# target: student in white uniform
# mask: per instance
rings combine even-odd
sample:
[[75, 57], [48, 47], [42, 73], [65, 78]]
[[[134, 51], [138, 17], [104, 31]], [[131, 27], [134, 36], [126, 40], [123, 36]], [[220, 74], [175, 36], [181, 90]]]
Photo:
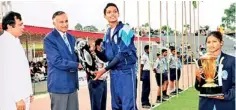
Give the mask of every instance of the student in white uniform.
[[[183, 90], [179, 88], [179, 80], [180, 78], [182, 65], [179, 56], [180, 58], [180, 54], [178, 51], [176, 56], [175, 52], [175, 48], [171, 48], [171, 51], [172, 55], [170, 57], [170, 87], [171, 93], [169, 94], [174, 95], [178, 94], [177, 93], [177, 88], [178, 90], [178, 92], [182, 92]], [[177, 71], [177, 75], [176, 73]]]
[[161, 61], [161, 57], [159, 53], [157, 53], [157, 59], [156, 59], [153, 71], [155, 72], [155, 76], [157, 84], [157, 96], [156, 103], [160, 103], [164, 101], [167, 101], [163, 99], [163, 96], [161, 96], [161, 92], [163, 92], [164, 88], [164, 80], [165, 82], [164, 77], [165, 77], [164, 75], [165, 71], [164, 66], [166, 66], [162, 64], [165, 64]]
[[162, 52], [161, 61], [163, 65], [162, 70], [163, 68], [163, 77], [164, 83], [163, 87], [164, 85], [163, 89], [162, 94], [163, 92], [163, 98], [164, 100], [168, 100], [170, 98], [168, 94], [167, 96], [167, 89], [169, 85], [168, 80], [168, 60], [167, 56], [168, 54], [166, 49], [162, 49]]
[[25, 52], [20, 42], [19, 38], [23, 33], [23, 28], [24, 28], [20, 13], [13, 12], [11, 11], [3, 17], [2, 24], [3, 33], [0, 36], [0, 71], [1, 69], [0, 76], [1, 76], [0, 83], [1, 92], [0, 99], [0, 110], [29, 110], [30, 103], [33, 99], [32, 94], [33, 94], [32, 89], [32, 85], [31, 81], [29, 64], [25, 54]]
[[144, 108], [150, 108], [151, 106], [150, 101], [149, 103], [150, 87], [150, 68], [149, 53], [149, 45], [145, 45], [144, 49], [145, 53], [141, 56], [141, 79], [143, 83], [142, 84], [142, 94], [141, 99], [143, 109]]

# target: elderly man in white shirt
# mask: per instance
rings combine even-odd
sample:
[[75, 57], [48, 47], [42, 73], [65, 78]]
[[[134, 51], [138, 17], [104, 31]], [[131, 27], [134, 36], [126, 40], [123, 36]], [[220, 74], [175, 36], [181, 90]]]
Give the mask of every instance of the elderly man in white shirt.
[[27, 58], [26, 57], [24, 50], [20, 42], [19, 37], [20, 36], [22, 35], [24, 26], [23, 27], [23, 23], [21, 20], [21, 16], [19, 13], [13, 12], [11, 11], [3, 17], [2, 23], [2, 27], [3, 31], [0, 36], [0, 49], [1, 53], [0, 56], [0, 68], [1, 72], [0, 73], [1, 77], [0, 82], [1, 93], [0, 98], [0, 110], [29, 110], [30, 103], [32, 100], [32, 86], [30, 74], [30, 70]]

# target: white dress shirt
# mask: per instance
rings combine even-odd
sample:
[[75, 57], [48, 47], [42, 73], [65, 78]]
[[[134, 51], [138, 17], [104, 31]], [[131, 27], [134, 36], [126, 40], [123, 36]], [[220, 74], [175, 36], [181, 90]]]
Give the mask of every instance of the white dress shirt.
[[143, 64], [144, 65], [143, 70], [150, 70], [150, 62], [149, 57], [147, 53], [144, 53], [141, 58], [141, 64]]
[[170, 54], [169, 63], [170, 68], [177, 68], [178, 57], [177, 59], [175, 55], [174, 57], [173, 53], [171, 56]]
[[33, 94], [32, 87], [30, 72], [29, 64], [25, 54], [25, 52], [20, 42], [19, 38], [14, 37], [13, 35], [6, 31], [4, 31], [4, 32], [0, 37], [0, 53], [1, 51], [0, 58], [0, 71], [1, 69], [0, 76], [1, 74], [0, 85], [1, 90], [0, 97], [0, 110], [16, 110], [16, 102], [21, 101], [19, 100], [24, 100], [26, 104], [26, 110], [29, 110], [29, 103], [30, 105], [29, 96]]
[[[163, 65], [160, 59], [158, 57], [155, 62], [154, 69], [156, 69], [156, 72], [159, 73], [159, 74], [165, 72], [160, 70], [164, 70], [162, 69], [163, 67]], [[162, 67], [162, 68], [161, 69], [161, 67]]]
[[56, 29], [59, 33], [62, 39], [65, 39], [63, 37], [65, 33], [66, 35], [66, 32], [64, 33]]

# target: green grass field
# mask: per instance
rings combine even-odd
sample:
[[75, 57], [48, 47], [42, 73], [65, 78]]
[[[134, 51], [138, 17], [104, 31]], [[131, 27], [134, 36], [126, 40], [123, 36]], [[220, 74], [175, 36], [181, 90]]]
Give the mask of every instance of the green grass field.
[[189, 88], [189, 89], [178, 95], [178, 97], [176, 97], [176, 96], [169, 100], [170, 101], [165, 102], [159, 106], [152, 109], [153, 110], [198, 110], [198, 100], [199, 100], [198, 96], [198, 92], [193, 88]]

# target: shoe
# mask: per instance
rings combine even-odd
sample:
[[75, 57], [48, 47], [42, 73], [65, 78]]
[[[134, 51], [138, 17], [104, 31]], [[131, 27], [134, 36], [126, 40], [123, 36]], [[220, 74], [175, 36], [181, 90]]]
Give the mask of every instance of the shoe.
[[179, 88], [178, 89], [179, 92], [183, 92], [183, 90]]
[[163, 95], [163, 100], [167, 101], [170, 97], [167, 95]]
[[[161, 103], [161, 99], [157, 99], [156, 102], [157, 103]], [[162, 103], [163, 102], [167, 100], [162, 99]]]
[[[176, 95], [177, 93], [176, 89], [175, 91], [171, 92], [170, 95]], [[183, 90], [178, 88], [178, 93], [179, 93], [183, 92]]]
[[177, 93], [176, 89], [175, 91], [171, 92], [170, 95], [176, 95]]

